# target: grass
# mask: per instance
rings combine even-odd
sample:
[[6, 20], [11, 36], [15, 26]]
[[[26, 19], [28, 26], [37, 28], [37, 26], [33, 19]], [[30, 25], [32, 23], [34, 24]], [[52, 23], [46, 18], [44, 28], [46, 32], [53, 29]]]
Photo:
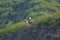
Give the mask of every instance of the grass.
[[[0, 30], [0, 35], [3, 35], [7, 33], [14, 32], [23, 28], [24, 27], [29, 27], [30, 25], [31, 24], [27, 24], [27, 23], [23, 21], [24, 22], [20, 22], [13, 25], [9, 26], [4, 29]], [[60, 14], [59, 16], [60, 13], [56, 13], [55, 14], [47, 16], [45, 15], [39, 17], [31, 20], [33, 22], [41, 23], [48, 22], [52, 22], [52, 19], [55, 23], [55, 19], [59, 17], [60, 17]], [[49, 19], [50, 19], [50, 20], [49, 21]]]
[[51, 23], [49, 24], [56, 22], [56, 19], [59, 18], [60, 18], [60, 12], [54, 14], [53, 15], [49, 14], [41, 16], [40, 16], [37, 18], [32, 19], [31, 22], [43, 23]]
[[18, 23], [17, 23], [13, 25], [11, 25], [1, 30], [0, 31], [0, 35], [3, 35], [7, 33], [14, 32], [23, 28], [23, 27], [27, 27], [31, 25], [24, 22], [20, 22]]
[[[29, 2], [33, 4], [33, 3], [37, 3], [37, 2], [40, 3], [41, 2], [41, 4], [37, 4], [33, 6], [33, 7], [28, 9], [29, 10], [23, 11], [26, 12], [27, 11], [29, 13], [29, 16], [35, 17], [36, 15], [42, 15], [37, 17], [37, 18], [33, 18], [33, 19], [31, 19], [31, 22], [42, 23], [46, 22], [46, 23], [52, 23], [52, 22], [55, 22], [56, 18], [60, 18], [60, 10], [56, 6], [59, 6], [60, 4], [57, 3], [56, 1], [53, 0], [51, 0], [52, 2], [49, 2], [49, 3], [43, 0], [34, 0], [34, 1]], [[14, 32], [23, 28], [23, 27], [29, 27], [31, 25], [26, 23], [24, 20], [23, 22], [18, 22], [19, 23], [13, 24], [13, 25], [10, 25], [4, 29], [0, 30], [0, 35], [6, 34], [10, 32]], [[8, 11], [9, 9], [10, 11], [3, 14], [1, 16], [8, 16], [8, 13], [13, 10], [12, 7], [5, 8], [5, 7], [0, 7], [0, 10], [3, 10], [3, 11]], [[6, 4], [6, 3], [10, 3], [11, 5], [15, 5], [15, 3], [12, 0], [8, 0], [8, 1], [0, 1], [0, 4]], [[53, 13], [53, 14], [49, 14], [49, 12], [46, 12], [47, 11], [47, 8], [56, 11], [56, 13]], [[23, 0], [15, 0], [16, 3], [17, 3], [17, 6], [20, 2], [24, 2]], [[16, 13], [16, 12], [13, 12], [11, 14]], [[35, 11], [32, 11], [32, 10], [35, 10]], [[19, 10], [20, 11], [20, 10]], [[18, 12], [17, 12], [18, 13]], [[21, 16], [21, 15], [20, 15]]]

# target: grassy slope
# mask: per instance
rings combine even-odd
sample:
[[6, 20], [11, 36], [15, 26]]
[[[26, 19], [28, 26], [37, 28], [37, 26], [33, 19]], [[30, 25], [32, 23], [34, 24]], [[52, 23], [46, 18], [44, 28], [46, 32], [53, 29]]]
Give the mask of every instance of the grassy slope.
[[[60, 18], [60, 9], [59, 8], [60, 7], [60, 4], [54, 0], [51, 0], [48, 2], [46, 0], [34, 0], [34, 1], [31, 1], [29, 2], [30, 6], [33, 4], [33, 7], [29, 8], [24, 11], [27, 12], [29, 15], [26, 18], [28, 18], [30, 15], [32, 18], [31, 20], [32, 22], [36, 22], [39, 23], [40, 21], [41, 23], [47, 22], [47, 23], [52, 23], [52, 22], [55, 22], [55, 20], [56, 18]], [[16, 24], [10, 25], [4, 29], [0, 30], [0, 35], [4, 34], [9, 32], [13, 32], [22, 28], [24, 27], [30, 26], [31, 25], [24, 22], [20, 22], [15, 24]], [[18, 0], [16, 1], [16, 4], [20, 3], [21, 1]], [[11, 5], [13, 5], [13, 3], [12, 0], [8, 1], [7, 2], [11, 2]], [[0, 2], [0, 4], [3, 4], [6, 3], [6, 2], [3, 2], [4, 1]], [[3, 15], [4, 16], [4, 15], [6, 16], [8, 13], [6, 13], [4, 14], [4, 13], [1, 16]], [[10, 10], [11, 9], [12, 10], [10, 6], [7, 10]], [[5, 10], [6, 11], [6, 9], [2, 8], [2, 10]], [[0, 7], [0, 10], [1, 10], [1, 7]], [[22, 2], [23, 3], [23, 2]], [[41, 2], [41, 3], [40, 3]], [[34, 4], [33, 3], [34, 3]], [[29, 5], [28, 5], [29, 6]]]

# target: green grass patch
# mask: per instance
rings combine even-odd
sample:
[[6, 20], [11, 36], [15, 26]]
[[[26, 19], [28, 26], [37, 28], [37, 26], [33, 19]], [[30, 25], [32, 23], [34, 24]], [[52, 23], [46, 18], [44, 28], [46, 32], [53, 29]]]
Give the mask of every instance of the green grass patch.
[[17, 23], [13, 25], [11, 25], [1, 30], [0, 31], [0, 35], [3, 35], [7, 33], [14, 32], [18, 30], [20, 30], [24, 27], [27, 27], [31, 25], [24, 22], [20, 22], [18, 23]]

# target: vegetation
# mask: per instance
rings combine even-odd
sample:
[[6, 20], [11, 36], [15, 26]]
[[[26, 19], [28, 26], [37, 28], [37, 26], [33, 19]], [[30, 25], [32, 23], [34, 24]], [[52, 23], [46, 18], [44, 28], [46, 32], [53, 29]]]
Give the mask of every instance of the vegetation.
[[3, 35], [7, 33], [14, 32], [18, 30], [20, 30], [24, 27], [27, 27], [31, 25], [24, 22], [20, 22], [18, 23], [17, 23], [13, 25], [8, 25], [10, 26], [5, 28], [1, 30], [0, 31], [0, 35]]
[[[31, 25], [26, 23], [25, 24], [25, 20], [29, 18], [27, 17], [32, 17], [31, 22], [44, 23], [50, 23], [50, 24], [54, 22], [55, 22], [56, 17], [57, 18], [60, 18], [60, 3], [56, 0], [0, 0], [0, 35], [10, 32], [13, 32], [17, 30], [24, 28], [22, 27], [27, 27]], [[22, 21], [23, 21], [23, 22], [22, 23]]]

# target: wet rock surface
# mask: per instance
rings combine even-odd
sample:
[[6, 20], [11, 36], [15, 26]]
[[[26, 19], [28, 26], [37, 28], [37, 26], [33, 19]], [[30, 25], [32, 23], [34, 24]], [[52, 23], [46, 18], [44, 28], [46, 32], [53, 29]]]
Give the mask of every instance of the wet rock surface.
[[[53, 25], [54, 26], [49, 28], [45, 25], [39, 25], [41, 24], [34, 26], [36, 25], [33, 25], [29, 28], [23, 28], [22, 30], [12, 33], [7, 34], [3, 36], [0, 36], [0, 40], [60, 40], [60, 38], [58, 37], [53, 36], [56, 34], [57, 30], [59, 30], [60, 28], [59, 29], [60, 23], [55, 23], [57, 24]], [[57, 26], [57, 27], [56, 28], [56, 26]]]

